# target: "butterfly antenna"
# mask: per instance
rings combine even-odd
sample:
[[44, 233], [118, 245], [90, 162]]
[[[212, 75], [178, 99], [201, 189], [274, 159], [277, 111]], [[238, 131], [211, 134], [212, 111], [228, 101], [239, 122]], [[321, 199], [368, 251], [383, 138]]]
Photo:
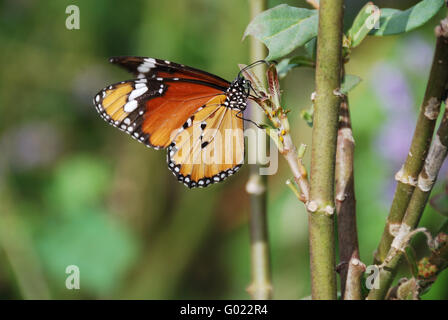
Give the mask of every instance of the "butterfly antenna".
[[270, 63], [265, 60], [259, 60], [257, 61], [256, 61], [247, 66], [240, 70], [239, 74], [238, 72], [238, 77], [241, 77], [242, 72], [243, 72], [260, 64], [263, 63], [267, 65], [270, 65], [268, 64]]

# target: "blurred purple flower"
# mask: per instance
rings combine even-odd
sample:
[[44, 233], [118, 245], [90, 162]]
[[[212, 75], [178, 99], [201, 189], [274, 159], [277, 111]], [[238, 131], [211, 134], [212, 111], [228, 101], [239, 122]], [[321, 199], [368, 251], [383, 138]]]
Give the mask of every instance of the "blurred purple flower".
[[431, 45], [420, 36], [416, 35], [418, 36], [413, 36], [406, 39], [404, 44], [401, 48], [402, 65], [408, 70], [416, 74], [428, 74], [432, 60], [434, 46]]
[[60, 137], [61, 135], [58, 129], [54, 126], [50, 124], [41, 122], [31, 122], [11, 129], [5, 132], [0, 138], [0, 148], [2, 155], [2, 160], [7, 167], [11, 167], [17, 170], [25, 170], [47, 165], [54, 161], [56, 157], [60, 154], [62, 145]]
[[377, 64], [372, 68], [371, 77], [372, 86], [379, 100], [388, 113], [392, 113], [392, 115], [398, 115], [398, 113], [406, 112], [410, 113], [414, 102], [408, 84], [404, 75], [399, 68], [387, 63], [382, 62]]
[[[415, 122], [414, 101], [411, 90], [405, 76], [400, 68], [388, 63], [382, 62], [373, 67], [371, 73], [371, 79], [372, 87], [381, 105], [385, 111], [386, 119], [374, 143], [375, 148], [388, 165], [391, 175], [398, 171], [404, 162], [407, 156], [412, 138]], [[395, 181], [387, 180], [383, 189], [384, 197], [389, 201], [391, 200], [395, 189]]]
[[407, 156], [412, 138], [413, 132], [414, 117], [408, 114], [404, 114], [403, 117], [395, 117], [392, 119], [388, 119], [380, 132], [375, 144], [376, 149], [380, 154], [391, 166], [393, 170], [397, 169], [398, 170], [405, 160]]
[[399, 68], [385, 63], [379, 63], [373, 67], [371, 80], [373, 89], [386, 113], [387, 119], [380, 131], [377, 139], [375, 145], [380, 153], [388, 162], [392, 164], [393, 169], [402, 164], [407, 155], [412, 137], [415, 120], [415, 115], [413, 111], [414, 102], [411, 93], [410, 89], [405, 77]]
[[[416, 114], [414, 110], [414, 100], [407, 80], [401, 69], [391, 64], [383, 62], [373, 66], [371, 73], [371, 79], [372, 87], [381, 105], [385, 111], [387, 117], [374, 143], [375, 149], [386, 162], [392, 175], [400, 169], [404, 162], [408, 153], [412, 138], [416, 120]], [[414, 72], [426, 72], [431, 62], [432, 50], [420, 39], [416, 38], [405, 46], [406, 54], [404, 54], [406, 64], [412, 66]], [[392, 201], [397, 181], [389, 180], [385, 182], [383, 190], [384, 197], [388, 202]], [[443, 177], [447, 174], [448, 164], [445, 162], [440, 171], [439, 177]]]

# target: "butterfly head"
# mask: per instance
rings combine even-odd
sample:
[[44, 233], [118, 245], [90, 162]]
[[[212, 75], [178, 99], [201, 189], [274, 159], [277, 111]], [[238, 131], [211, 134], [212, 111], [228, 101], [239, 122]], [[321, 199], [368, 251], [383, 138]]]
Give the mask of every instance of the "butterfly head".
[[243, 89], [245, 98], [247, 99], [249, 97], [251, 88], [252, 88], [250, 80], [248, 80], [243, 77], [239, 77], [238, 80], [240, 84], [240, 85]]

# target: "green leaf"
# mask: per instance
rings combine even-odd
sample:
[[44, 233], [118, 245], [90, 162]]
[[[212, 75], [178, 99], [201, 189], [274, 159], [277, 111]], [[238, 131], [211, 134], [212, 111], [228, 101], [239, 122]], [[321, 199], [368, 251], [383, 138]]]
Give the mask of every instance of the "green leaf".
[[417, 277], [418, 275], [418, 271], [416, 255], [414, 249], [410, 246], [409, 246], [405, 248], [405, 255], [410, 268], [411, 272], [414, 277]]
[[316, 66], [315, 65], [314, 61], [309, 58], [305, 56], [295, 56], [297, 57], [283, 59], [277, 66], [277, 72], [280, 79], [284, 78], [287, 74], [290, 71], [294, 68], [301, 67], [310, 67], [314, 68]]
[[310, 60], [314, 61], [316, 60], [317, 44], [317, 37], [314, 37], [304, 45], [306, 55]]
[[380, 36], [399, 34], [407, 32], [417, 28], [424, 24], [438, 13], [438, 12], [445, 3], [445, 0], [424, 0], [405, 11], [387, 8], [381, 9], [381, 15], [378, 29], [373, 29], [370, 33], [371, 35]]
[[346, 74], [341, 85], [341, 93], [346, 94], [357, 86], [362, 80], [360, 77], [353, 75]]
[[379, 10], [372, 2], [369, 2], [360, 10], [347, 34], [347, 35], [350, 40], [350, 47], [354, 47], [358, 46], [374, 27], [378, 26], [378, 22], [380, 17]]
[[290, 53], [295, 49], [305, 44], [313, 38], [317, 36], [318, 22], [318, 17], [317, 10], [312, 10], [293, 7], [283, 4], [270, 9], [266, 10], [255, 17], [249, 24], [244, 33], [243, 39], [249, 35], [253, 36], [264, 43], [269, 48], [269, 54], [266, 60], [271, 60], [280, 58]]

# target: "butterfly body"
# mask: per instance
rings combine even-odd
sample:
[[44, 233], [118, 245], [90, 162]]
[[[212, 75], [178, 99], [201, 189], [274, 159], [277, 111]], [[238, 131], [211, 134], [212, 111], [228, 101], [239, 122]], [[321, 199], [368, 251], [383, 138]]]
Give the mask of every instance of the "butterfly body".
[[190, 188], [207, 186], [223, 180], [238, 171], [244, 160], [244, 144], [242, 112], [246, 109], [250, 86], [250, 82], [239, 75], [232, 83], [210, 73], [165, 60], [140, 57], [112, 57], [111, 62], [120, 65], [135, 75], [135, 79], [114, 84], [103, 89], [94, 97], [94, 104], [101, 117], [114, 126], [127, 133], [140, 142], [155, 149], [167, 149], [167, 158], [168, 166], [178, 180]]
[[248, 81], [242, 78], [236, 78], [230, 85], [226, 92], [226, 100], [224, 103], [225, 106], [233, 109], [237, 109], [243, 111], [247, 108], [247, 101], [249, 93]]

